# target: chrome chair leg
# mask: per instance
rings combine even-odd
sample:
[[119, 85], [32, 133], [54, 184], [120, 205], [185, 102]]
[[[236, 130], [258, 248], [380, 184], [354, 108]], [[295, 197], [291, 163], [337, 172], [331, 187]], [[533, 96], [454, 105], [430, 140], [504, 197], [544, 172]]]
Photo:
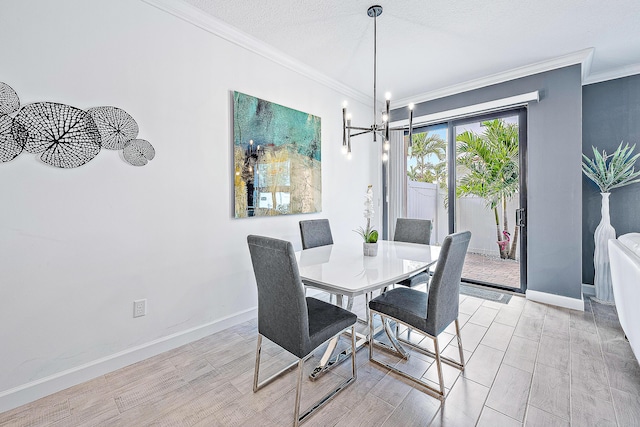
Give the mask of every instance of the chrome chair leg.
[[456, 317], [455, 324], [457, 341], [459, 350], [460, 362], [460, 370], [464, 370], [465, 365], [464, 358], [463, 349], [460, 330], [459, 321]]
[[261, 349], [262, 335], [258, 334], [257, 345], [255, 363], [254, 373], [253, 392], [255, 393], [258, 389], [259, 364], [260, 364]]
[[445, 392], [444, 387], [444, 382], [443, 377], [441, 360], [439, 346], [438, 342], [437, 337], [432, 337], [433, 342], [435, 351], [435, 358], [438, 375], [439, 382], [440, 388], [440, 393], [443, 397]]
[[[256, 392], [263, 387], [267, 385], [289, 370], [297, 365], [297, 378], [296, 395], [294, 413], [294, 427], [297, 427], [313, 413], [327, 403], [341, 391], [351, 384], [357, 378], [356, 365], [356, 341], [355, 324], [351, 328], [351, 351], [352, 377], [348, 378], [312, 405], [301, 414], [300, 406], [302, 390], [302, 385], [303, 369], [304, 363], [314, 354], [311, 353], [305, 357], [295, 361], [281, 370], [260, 383], [259, 380], [259, 367], [261, 351], [262, 335], [258, 334], [256, 353], [256, 364], [254, 374], [253, 392]], [[335, 336], [336, 340], [339, 335]]]
[[[439, 385], [439, 389], [434, 387], [430, 384], [404, 372], [392, 365], [374, 358], [374, 345], [370, 342], [369, 349], [369, 360], [394, 372], [405, 378], [423, 386], [431, 394], [441, 400], [445, 400], [445, 390], [443, 378], [442, 362], [462, 370], [464, 369], [464, 360], [461, 356], [461, 363], [449, 358], [440, 355], [439, 345], [436, 337], [427, 334], [423, 332], [421, 333], [433, 340], [435, 352], [429, 350], [410, 342], [402, 341], [417, 351], [418, 351], [431, 357], [435, 358], [438, 372]], [[411, 326], [390, 316], [371, 310], [370, 315], [369, 329], [372, 337], [374, 332], [374, 315], [379, 315], [384, 325], [389, 319], [402, 324], [411, 330]], [[456, 320], [456, 328], [458, 339], [459, 347], [462, 348], [459, 332], [459, 324]], [[387, 333], [390, 339], [394, 336], [389, 329]]]
[[302, 385], [303, 369], [304, 359], [299, 359], [298, 364], [298, 374], [296, 392], [295, 406], [294, 417], [294, 427], [298, 427], [300, 422], [300, 409], [301, 391]]
[[297, 365], [298, 361], [293, 362], [260, 383], [259, 380], [259, 366], [260, 362], [261, 350], [262, 335], [258, 334], [257, 346], [256, 353], [256, 363], [254, 372], [254, 376], [253, 391], [254, 393], [270, 383], [289, 370]]

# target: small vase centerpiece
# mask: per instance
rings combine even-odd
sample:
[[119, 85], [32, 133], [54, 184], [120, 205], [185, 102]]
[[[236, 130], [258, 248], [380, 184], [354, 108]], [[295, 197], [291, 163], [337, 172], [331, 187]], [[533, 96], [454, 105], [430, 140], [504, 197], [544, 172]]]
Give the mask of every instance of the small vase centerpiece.
[[610, 190], [640, 181], [640, 171], [636, 172], [633, 167], [640, 154], [632, 155], [635, 145], [630, 148], [628, 144], [623, 147], [621, 143], [614, 153], [609, 155], [603, 150], [601, 154], [596, 148], [592, 147], [594, 155], [593, 160], [583, 154], [582, 168], [585, 175], [593, 181], [599, 188], [602, 196], [601, 213], [601, 221], [595, 230], [594, 237], [595, 248], [594, 253], [594, 282], [596, 295], [593, 299], [599, 303], [610, 305], [614, 304], [608, 249], [608, 240], [616, 238], [615, 228], [610, 224], [609, 202]]
[[372, 185], [369, 185], [365, 197], [364, 206], [365, 204], [364, 217], [368, 220], [365, 228], [360, 227], [354, 231], [360, 235], [364, 239], [363, 246], [363, 250], [364, 256], [377, 256], [378, 244], [377, 245], [378, 233], [371, 225], [371, 220], [374, 214], [373, 205], [373, 198]]

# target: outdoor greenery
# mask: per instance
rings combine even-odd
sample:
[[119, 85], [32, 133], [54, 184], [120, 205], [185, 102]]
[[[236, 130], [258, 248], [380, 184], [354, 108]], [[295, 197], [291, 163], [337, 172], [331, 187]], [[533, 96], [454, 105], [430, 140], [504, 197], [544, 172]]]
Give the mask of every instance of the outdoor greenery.
[[[513, 233], [509, 233], [507, 202], [517, 195], [519, 187], [519, 145], [517, 124], [506, 123], [500, 119], [482, 122], [483, 132], [479, 134], [468, 131], [457, 136], [456, 140], [457, 184], [456, 197], [476, 196], [484, 199], [488, 208], [494, 212], [497, 242], [501, 259], [516, 259], [519, 229], [515, 225]], [[436, 183], [443, 189], [447, 188], [446, 142], [436, 134], [426, 132], [413, 135], [410, 157], [416, 160], [416, 165], [409, 168], [408, 177], [413, 181]]]
[[634, 165], [640, 154], [632, 155], [635, 145], [631, 147], [627, 143], [623, 148], [622, 141], [613, 154], [609, 155], [603, 149], [602, 154], [593, 146], [594, 159], [589, 158], [583, 154], [582, 168], [585, 175], [597, 184], [602, 193], [609, 193], [612, 189], [635, 183], [640, 181], [640, 171], [635, 172]]
[[[515, 259], [518, 239], [518, 227], [514, 225], [514, 231], [512, 236], [509, 232], [507, 212], [507, 202], [517, 194], [519, 187], [519, 152], [518, 129], [517, 124], [507, 123], [499, 119], [482, 122], [484, 131], [480, 134], [468, 131], [457, 136], [457, 162], [460, 167], [458, 173], [459, 177], [455, 196], [460, 197], [472, 195], [484, 198], [488, 207], [494, 211], [497, 240], [501, 258]], [[499, 207], [502, 211], [502, 219], [499, 214]]]
[[[417, 163], [415, 166], [410, 166], [407, 174], [410, 180], [419, 182], [438, 183], [441, 188], [446, 188], [446, 149], [447, 143], [438, 134], [430, 134], [426, 132], [412, 135], [412, 147], [410, 153], [410, 157], [416, 159]], [[430, 160], [438, 160], [435, 162]]]

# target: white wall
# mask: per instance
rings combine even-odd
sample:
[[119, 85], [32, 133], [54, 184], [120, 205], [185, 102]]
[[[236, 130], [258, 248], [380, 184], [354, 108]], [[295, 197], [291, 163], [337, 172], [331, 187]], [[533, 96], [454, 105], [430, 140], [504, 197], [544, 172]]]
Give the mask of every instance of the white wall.
[[[94, 160], [77, 169], [63, 170], [41, 164], [33, 154], [24, 153], [11, 162], [0, 164], [0, 412], [65, 385], [55, 378], [67, 376], [72, 383], [119, 365], [104, 362], [170, 336], [208, 326], [207, 332], [254, 315], [257, 300], [245, 236], [256, 233], [290, 240], [300, 248], [298, 220], [326, 216], [331, 222], [335, 240], [359, 238], [350, 231], [363, 223], [362, 206], [367, 183], [379, 186], [379, 172], [374, 162], [378, 151], [365, 142], [354, 141], [354, 158], [349, 162], [341, 154], [341, 103], [345, 96], [143, 2], [127, 0], [3, 1], [0, 7], [0, 38], [3, 47], [0, 80], [15, 88], [23, 104], [40, 101], [55, 101], [83, 108], [112, 104], [130, 113], [140, 125], [139, 137], [149, 140], [156, 148], [156, 159], [140, 169], [126, 164], [115, 151], [102, 150]], [[231, 120], [230, 94], [233, 89], [322, 117], [323, 212], [319, 214], [232, 220]], [[132, 319], [132, 301], [147, 298], [148, 316]], [[368, 117], [369, 108], [350, 100], [351, 107], [359, 117]]]
[[[486, 200], [473, 196], [467, 196], [455, 200], [458, 204], [457, 213], [458, 217], [456, 221], [458, 230], [468, 230], [473, 232], [468, 251], [474, 253], [497, 257], [500, 255], [496, 240], [495, 216], [493, 210], [486, 207]], [[439, 188], [437, 184], [407, 180], [407, 217], [412, 218], [430, 219], [432, 223], [431, 243], [440, 244], [448, 234], [448, 210], [445, 206], [446, 191]], [[515, 212], [519, 205], [517, 197], [507, 202], [509, 232], [513, 234], [515, 223]], [[502, 211], [500, 207], [499, 214], [502, 219]], [[519, 260], [519, 250], [516, 256]]]

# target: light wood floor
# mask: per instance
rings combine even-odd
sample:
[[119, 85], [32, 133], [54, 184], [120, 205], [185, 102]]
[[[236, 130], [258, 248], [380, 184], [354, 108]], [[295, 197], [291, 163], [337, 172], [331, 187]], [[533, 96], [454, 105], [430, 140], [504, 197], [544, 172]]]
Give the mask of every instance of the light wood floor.
[[[464, 374], [444, 364], [444, 375], [448, 396], [444, 404], [398, 377], [369, 362], [367, 349], [358, 352], [358, 377], [356, 381], [306, 422], [304, 426], [520, 426], [640, 426], [640, 368], [623, 336], [614, 309], [587, 301], [585, 313], [547, 306], [515, 297], [506, 305], [461, 295], [460, 307], [463, 347], [468, 363]], [[87, 382], [0, 415], [0, 426], [286, 426], [292, 423], [295, 376], [292, 372], [256, 393], [251, 393], [257, 327], [254, 320]], [[314, 382], [306, 381], [303, 390], [303, 406], [322, 395], [349, 373], [350, 363], [346, 363]], [[404, 369], [432, 381], [437, 378], [433, 359], [414, 352], [407, 362], [379, 352], [380, 356], [393, 360]], [[267, 375], [293, 358], [271, 342], [264, 345], [262, 372]], [[456, 341], [450, 328], [438, 338], [446, 354], [457, 357]], [[309, 373], [320, 355], [318, 351], [305, 367]], [[357, 299], [357, 306], [362, 314], [364, 303]]]

